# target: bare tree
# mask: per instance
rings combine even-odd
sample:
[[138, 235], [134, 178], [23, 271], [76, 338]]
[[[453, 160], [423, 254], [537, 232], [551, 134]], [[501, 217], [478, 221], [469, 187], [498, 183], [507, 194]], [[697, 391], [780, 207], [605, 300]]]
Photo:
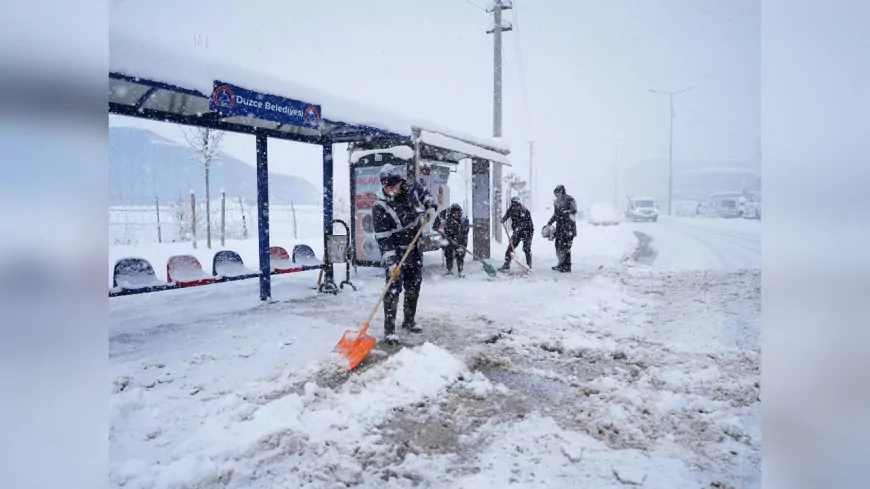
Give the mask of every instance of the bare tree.
[[171, 211], [171, 215], [174, 222], [175, 232], [174, 242], [184, 242], [188, 240], [190, 236], [190, 226], [189, 222], [190, 216], [190, 203], [179, 197], [176, 201], [171, 203], [170, 207]]
[[527, 188], [528, 184], [524, 179], [515, 174], [511, 173], [506, 176], [504, 180], [508, 190], [506, 196], [506, 205], [509, 205], [511, 197], [515, 195], [520, 197], [523, 201], [527, 200], [530, 193]]
[[183, 130], [185, 138], [189, 146], [198, 154], [193, 159], [202, 163], [204, 167], [205, 185], [206, 214], [205, 218], [206, 226], [207, 247], [211, 249], [211, 226], [210, 203], [210, 169], [212, 162], [218, 160], [220, 147], [224, 136], [224, 132], [208, 128], [200, 127], [196, 127], [188, 130]]

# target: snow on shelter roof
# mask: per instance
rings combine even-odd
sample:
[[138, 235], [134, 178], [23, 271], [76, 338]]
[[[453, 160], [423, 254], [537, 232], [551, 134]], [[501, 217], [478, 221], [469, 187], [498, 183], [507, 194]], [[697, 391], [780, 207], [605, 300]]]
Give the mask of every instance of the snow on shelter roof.
[[462, 155], [466, 155], [472, 157], [476, 157], [504, 164], [510, 166], [509, 160], [504, 154], [486, 149], [455, 138], [439, 133], [422, 130], [420, 134], [420, 141], [426, 144], [454, 151]]
[[[425, 129], [443, 134], [502, 155], [509, 153], [508, 145], [499, 139], [475, 137], [426, 121], [416, 120], [339, 97], [318, 89], [222, 62], [194, 56], [113, 33], [110, 38], [109, 75], [109, 102], [123, 115], [141, 116], [150, 111], [157, 114], [170, 114], [183, 118], [203, 118], [247, 128], [258, 127], [276, 133], [290, 133], [314, 142], [323, 139], [334, 142], [358, 141], [367, 137], [382, 138], [410, 138], [415, 130]], [[262, 119], [237, 116], [225, 117], [210, 111], [209, 103], [216, 81], [226, 82], [248, 90], [320, 106], [320, 129], [283, 124]]]

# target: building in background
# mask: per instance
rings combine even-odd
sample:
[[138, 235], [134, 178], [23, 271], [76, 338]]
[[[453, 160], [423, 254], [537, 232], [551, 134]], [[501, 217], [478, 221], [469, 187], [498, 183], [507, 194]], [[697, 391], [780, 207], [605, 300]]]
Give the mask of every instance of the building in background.
[[[761, 187], [761, 168], [759, 162], [720, 162], [674, 161], [674, 172], [673, 197], [675, 212], [684, 207], [692, 207], [700, 203], [706, 203], [711, 195], [732, 192], [760, 195]], [[642, 161], [626, 169], [620, 187], [620, 194], [627, 196], [634, 195], [642, 195], [651, 197], [661, 204], [661, 211], [667, 214], [668, 190], [668, 159], [663, 159]], [[626, 206], [624, 198], [619, 205]]]

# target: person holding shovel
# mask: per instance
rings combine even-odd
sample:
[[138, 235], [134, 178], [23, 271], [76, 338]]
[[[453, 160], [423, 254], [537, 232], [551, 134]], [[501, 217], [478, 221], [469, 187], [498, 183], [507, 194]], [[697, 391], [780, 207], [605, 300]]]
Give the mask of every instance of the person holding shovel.
[[507, 212], [501, 220], [504, 225], [509, 218], [511, 221], [512, 232], [510, 239], [505, 255], [505, 262], [500, 270], [505, 271], [510, 270], [511, 256], [511, 252], [515, 250], [522, 241], [527, 264], [530, 270], [532, 267], [532, 259], [531, 246], [534, 233], [534, 226], [531, 215], [529, 210], [523, 206], [518, 196], [511, 197], [511, 204]]
[[564, 185], [559, 184], [554, 188], [554, 211], [553, 215], [548, 222], [548, 226], [556, 225], [555, 234], [555, 246], [558, 260], [558, 264], [551, 268], [555, 271], [566, 273], [570, 273], [572, 265], [571, 258], [571, 249], [573, 241], [577, 234], [576, 218], [577, 210], [577, 205], [575, 199], [571, 196], [567, 194]]
[[413, 247], [402, 267], [397, 278], [384, 297], [384, 333], [386, 342], [393, 345], [398, 343], [398, 337], [395, 333], [395, 327], [399, 296], [404, 287], [403, 323], [402, 327], [416, 333], [422, 333], [422, 327], [414, 322], [423, 273], [423, 254], [420, 241], [412, 242], [423, 223], [424, 215], [428, 221], [433, 219], [438, 205], [429, 191], [414, 180], [403, 177], [393, 165], [385, 164], [380, 171], [380, 181], [382, 188], [378, 191], [372, 210], [373, 225], [376, 239], [382, 256], [382, 263], [386, 270], [386, 279], [389, 283], [391, 275], [395, 272], [401, 258], [409, 247]]
[[470, 224], [468, 218], [464, 216], [462, 208], [458, 203], [454, 203], [434, 220], [432, 228], [436, 230], [447, 240], [443, 247], [447, 269], [447, 275], [452, 275], [452, 271], [454, 259], [456, 263], [458, 276], [462, 278], [463, 274], [465, 252], [464, 248], [468, 246], [468, 236], [470, 229]]

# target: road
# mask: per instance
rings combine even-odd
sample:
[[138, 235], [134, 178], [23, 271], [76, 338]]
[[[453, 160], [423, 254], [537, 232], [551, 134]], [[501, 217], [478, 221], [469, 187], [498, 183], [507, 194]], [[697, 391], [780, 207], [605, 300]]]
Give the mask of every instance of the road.
[[658, 253], [651, 265], [656, 268], [685, 271], [690, 270], [706, 270], [729, 271], [761, 268], [761, 225], [760, 221], [678, 218], [668, 218], [663, 216], [658, 223], [626, 223], [630, 228], [647, 234], [653, 238], [650, 247]]

